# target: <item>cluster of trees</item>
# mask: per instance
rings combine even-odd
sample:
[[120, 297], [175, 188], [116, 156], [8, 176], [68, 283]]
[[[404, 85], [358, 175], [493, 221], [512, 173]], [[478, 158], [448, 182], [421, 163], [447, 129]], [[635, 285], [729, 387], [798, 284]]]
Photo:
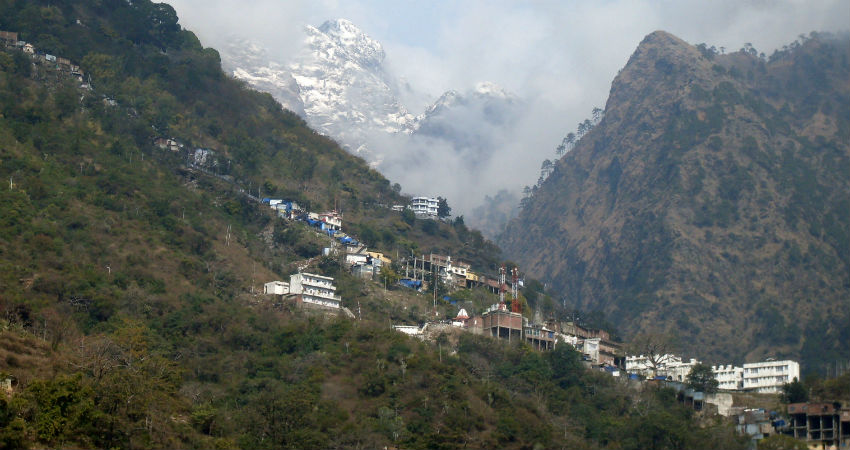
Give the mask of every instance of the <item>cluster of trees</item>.
[[[591, 113], [591, 117], [579, 123], [575, 132], [570, 132], [565, 136], [560, 144], [556, 148], [556, 156], [560, 158], [570, 151], [581, 138], [599, 124], [604, 116], [605, 111], [598, 107], [594, 107]], [[542, 163], [540, 170], [541, 174], [537, 182], [533, 187], [527, 186], [523, 187], [523, 198], [521, 201], [521, 208], [527, 203], [526, 199], [530, 198], [543, 183], [546, 179], [556, 168], [556, 163], [546, 158]]]
[[850, 400], [850, 372], [846, 372], [833, 378], [829, 378], [825, 379], [815, 374], [805, 377], [802, 381], [796, 379], [789, 383], [783, 386], [781, 397], [783, 403], [798, 403], [810, 401], [828, 402], [843, 401]]

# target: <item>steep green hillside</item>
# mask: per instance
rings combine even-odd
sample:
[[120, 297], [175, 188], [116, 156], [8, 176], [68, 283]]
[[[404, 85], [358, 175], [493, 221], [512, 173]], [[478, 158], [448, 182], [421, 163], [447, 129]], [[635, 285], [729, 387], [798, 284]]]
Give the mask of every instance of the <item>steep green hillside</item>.
[[[0, 1], [0, 29], [16, 31], [38, 50], [71, 60], [92, 76], [90, 90], [43, 56], [32, 58], [16, 48], [0, 49], [0, 323], [0, 380], [14, 379], [12, 394], [0, 393], [0, 448], [377, 448], [394, 445], [409, 448], [744, 448], [729, 426], [713, 422], [697, 428], [698, 416], [675, 401], [673, 390], [631, 387], [603, 373], [586, 371], [578, 353], [565, 346], [546, 354], [484, 338], [448, 333], [432, 345], [389, 330], [388, 322], [421, 320], [430, 308], [422, 296], [400, 288], [386, 290], [348, 275], [333, 258], [315, 258], [327, 239], [302, 225], [281, 221], [249, 198], [244, 190], [294, 199], [316, 211], [336, 206], [344, 211], [347, 230], [384, 252], [450, 252], [485, 269], [497, 263], [494, 246], [463, 225], [411, 220], [383, 206], [404, 201], [384, 178], [263, 96], [222, 75], [215, 50], [203, 49], [191, 33], [180, 28], [170, 6], [144, 1]], [[362, 311], [363, 320], [327, 317], [252, 293], [265, 281], [284, 278], [309, 259], [310, 270], [334, 275], [345, 306]], [[151, 143], [156, 136], [175, 137], [188, 147], [212, 150], [202, 168], [187, 165], [187, 152], [162, 150]]]
[[771, 356], [801, 359], [806, 370], [818, 370], [823, 363], [850, 358], [850, 313], [846, 307], [850, 292], [850, 102], [850, 43], [847, 38], [815, 35], [767, 58], [760, 58], [752, 47], [726, 56], [688, 44], [662, 31], [647, 35], [613, 83], [603, 120], [556, 164], [556, 170], [537, 191], [499, 240], [501, 247], [531, 273], [562, 291], [568, 302], [587, 310], [602, 309], [629, 333], [660, 328], [679, 334], [685, 352], [710, 361], [735, 363]]

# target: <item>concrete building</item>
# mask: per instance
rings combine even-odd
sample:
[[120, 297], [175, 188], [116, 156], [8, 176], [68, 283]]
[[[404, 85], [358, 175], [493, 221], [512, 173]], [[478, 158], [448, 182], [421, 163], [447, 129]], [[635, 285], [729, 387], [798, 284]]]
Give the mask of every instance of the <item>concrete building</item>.
[[549, 350], [554, 349], [556, 341], [556, 336], [554, 331], [549, 329], [542, 325], [536, 324], [528, 325], [523, 328], [523, 333], [525, 341], [535, 349], [540, 350]]
[[273, 281], [264, 284], [264, 294], [269, 295], [285, 295], [290, 293], [290, 287], [289, 283], [282, 281]]
[[599, 346], [600, 338], [588, 338], [579, 341], [579, 349], [587, 361], [588, 360], [593, 363], [599, 363]]
[[498, 338], [505, 339], [509, 341], [522, 339], [524, 320], [523, 316], [519, 313], [515, 313], [508, 310], [504, 304], [495, 304], [482, 314], [481, 319], [482, 334]]
[[772, 423], [769, 413], [763, 409], [745, 409], [742, 411], [738, 411], [732, 415], [732, 419], [735, 424], [736, 431], [741, 435], [746, 435], [750, 437], [751, 441], [751, 448], [757, 448], [758, 441], [772, 434], [776, 434], [776, 430]]
[[687, 382], [687, 378], [694, 366], [701, 363], [697, 360], [692, 358], [686, 362], [681, 361], [673, 362], [667, 364], [661, 369], [657, 375], [663, 375], [669, 380], [681, 382]]
[[712, 366], [712, 370], [715, 374], [715, 378], [718, 382], [718, 389], [723, 390], [739, 390], [743, 389], [743, 368], [731, 365], [720, 365], [716, 366]]
[[423, 331], [420, 327], [412, 325], [394, 325], [391, 327], [395, 330], [411, 336], [422, 338], [423, 336]]
[[154, 141], [154, 145], [161, 149], [165, 150], [169, 150], [175, 152], [177, 152], [184, 146], [174, 139], [162, 137], [157, 137]]
[[298, 295], [300, 302], [307, 305], [312, 305], [336, 309], [340, 308], [341, 298], [337, 296], [335, 292], [336, 288], [333, 283], [334, 279], [329, 277], [307, 273], [300, 273], [290, 276], [290, 293]]
[[571, 335], [559, 332], [556, 332], [556, 336], [558, 341], [568, 344], [572, 346], [577, 349], [579, 349], [579, 339], [576, 335]]
[[438, 215], [438, 207], [439, 201], [437, 198], [425, 197], [415, 197], [411, 199], [410, 208], [417, 216], [423, 217], [436, 218]]
[[478, 284], [479, 276], [471, 273], [469, 264], [459, 260], [453, 260], [451, 256], [435, 254], [432, 253], [419, 257], [415, 255], [411, 261], [410, 257], [401, 259], [400, 264], [404, 269], [405, 278], [424, 280], [432, 275], [436, 275], [451, 288], [468, 288]]
[[372, 258], [372, 264], [377, 267], [381, 267], [385, 265], [387, 266], [391, 265], [392, 261], [390, 258], [379, 252], [367, 252], [367, 255]]
[[788, 405], [788, 414], [790, 418], [789, 426], [795, 438], [805, 440], [810, 449], [850, 449], [850, 408], [845, 407], [840, 409], [836, 408], [836, 404], [830, 403], [796, 403]]
[[379, 274], [379, 269], [375, 266], [371, 264], [356, 264], [351, 267], [351, 273], [356, 277], [363, 279], [374, 280], [375, 275]]
[[279, 217], [290, 220], [293, 220], [303, 215], [306, 212], [295, 202], [287, 200], [282, 200], [278, 201], [269, 199], [269, 207], [277, 211]]
[[682, 364], [682, 358], [672, 354], [665, 354], [663, 355], [657, 355], [652, 358], [646, 355], [630, 356], [626, 356], [625, 361], [625, 368], [628, 373], [641, 375], [645, 377], [650, 378], [660, 375], [663, 370], [669, 365], [678, 364]]
[[[605, 330], [588, 328], [583, 327], [573, 322], [551, 322], [547, 324], [549, 329], [554, 330], [565, 336], [573, 336], [574, 339], [561, 339], [567, 342], [575, 341], [575, 347], [587, 355], [595, 355], [589, 360], [595, 364], [605, 364], [617, 366], [621, 366], [624, 362], [622, 344], [612, 340], [609, 333]], [[583, 351], [585, 347], [593, 351], [587, 352]], [[592, 340], [586, 345], [583, 343], [588, 339]], [[518, 280], [519, 287], [522, 287], [522, 281]], [[595, 349], [591, 347], [598, 347]]]
[[743, 367], [743, 389], [761, 393], [777, 393], [781, 391], [782, 385], [792, 382], [795, 378], [800, 380], [800, 368], [797, 362], [788, 360], [776, 361], [768, 361], [744, 364]]
[[66, 58], [61, 57], [57, 57], [56, 61], [58, 68], [62, 69], [63, 70], [70, 71], [71, 69], [72, 64], [70, 60]]
[[362, 265], [367, 264], [371, 264], [371, 257], [369, 256], [367, 247], [363, 245], [358, 245], [354, 246], [347, 246], [344, 261], [345, 264], [349, 266]]
[[322, 221], [321, 230], [332, 230], [337, 231], [341, 230], [342, 226], [342, 215], [335, 211], [332, 211], [318, 215], [318, 220]]
[[18, 33], [16, 32], [4, 31], [0, 31], [0, 41], [7, 45], [14, 46], [18, 41]]

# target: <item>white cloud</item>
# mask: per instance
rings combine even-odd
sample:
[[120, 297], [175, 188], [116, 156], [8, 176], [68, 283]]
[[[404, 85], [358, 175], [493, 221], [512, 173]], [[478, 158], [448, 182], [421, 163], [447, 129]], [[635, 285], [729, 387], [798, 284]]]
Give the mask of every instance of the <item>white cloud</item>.
[[[403, 101], [414, 114], [447, 89], [467, 90], [480, 81], [493, 81], [529, 101], [530, 109], [514, 133], [508, 134], [478, 179], [458, 178], [451, 171], [415, 173], [390, 170], [387, 174], [410, 192], [421, 192], [439, 179], [440, 191], [423, 193], [442, 195], [467, 208], [469, 192], [495, 193], [500, 187], [518, 188], [536, 181], [541, 160], [554, 157], [554, 149], [562, 137], [590, 114], [591, 107], [604, 105], [611, 81], [645, 35], [659, 29], [668, 31], [693, 44], [703, 42], [735, 51], [748, 42], [767, 54], [809, 31], [838, 31], [848, 28], [850, 13], [846, 0], [717, 0], [681, 0], [536, 1], [486, 0], [413, 2], [409, 0], [249, 0], [172, 0], [183, 24], [197, 33], [205, 45], [220, 46], [232, 32], [262, 42], [283, 62], [299, 48], [304, 24], [318, 25], [327, 19], [348, 18], [386, 47], [386, 68], [416, 89], [405, 93]], [[424, 150], [447, 168], [458, 162], [449, 150], [436, 145]]]

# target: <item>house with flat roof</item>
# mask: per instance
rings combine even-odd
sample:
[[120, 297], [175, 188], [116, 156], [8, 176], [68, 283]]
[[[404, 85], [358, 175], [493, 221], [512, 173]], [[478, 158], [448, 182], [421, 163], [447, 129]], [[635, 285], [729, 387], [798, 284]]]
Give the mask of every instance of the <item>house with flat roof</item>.
[[800, 368], [799, 363], [789, 360], [773, 361], [775, 360], [768, 360], [763, 362], [749, 363], [743, 365], [743, 389], [760, 393], [776, 393], [781, 392], [782, 386], [787, 383], [800, 379]]
[[290, 284], [286, 282], [282, 281], [272, 281], [264, 284], [264, 295], [285, 295], [290, 293]]
[[788, 415], [790, 419], [789, 427], [793, 436], [798, 439], [805, 440], [809, 448], [838, 449], [850, 448], [850, 408], [846, 407], [841, 408], [836, 403], [796, 403], [788, 405]]
[[421, 197], [415, 197], [411, 199], [410, 208], [416, 216], [430, 218], [436, 218], [438, 215], [438, 210], [439, 200], [436, 198], [420, 196]]
[[304, 305], [336, 309], [340, 309], [341, 298], [336, 295], [336, 289], [333, 278], [309, 273], [298, 273], [290, 276], [290, 293], [297, 295], [298, 301]]

